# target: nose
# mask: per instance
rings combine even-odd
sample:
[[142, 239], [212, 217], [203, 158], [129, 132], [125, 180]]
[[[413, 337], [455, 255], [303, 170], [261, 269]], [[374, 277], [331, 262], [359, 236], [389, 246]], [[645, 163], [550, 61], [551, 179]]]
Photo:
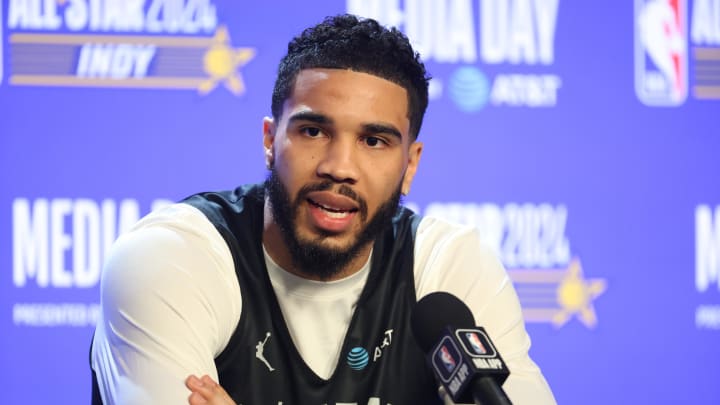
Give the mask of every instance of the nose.
[[317, 172], [318, 176], [340, 183], [356, 184], [358, 178], [357, 151], [354, 142], [349, 137], [335, 136], [327, 145], [322, 158], [317, 167]]

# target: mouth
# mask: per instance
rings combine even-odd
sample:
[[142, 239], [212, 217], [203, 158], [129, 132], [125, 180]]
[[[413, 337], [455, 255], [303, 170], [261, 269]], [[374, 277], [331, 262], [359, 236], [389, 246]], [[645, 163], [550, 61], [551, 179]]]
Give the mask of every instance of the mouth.
[[359, 211], [358, 207], [341, 207], [323, 204], [308, 198], [307, 201], [310, 205], [314, 206], [324, 211], [325, 214], [331, 218], [337, 219], [341, 219]]
[[311, 226], [325, 234], [338, 234], [348, 232], [352, 229], [358, 214], [361, 210], [361, 205], [352, 198], [337, 193], [326, 191], [310, 192], [305, 198], [309, 208], [309, 219]]

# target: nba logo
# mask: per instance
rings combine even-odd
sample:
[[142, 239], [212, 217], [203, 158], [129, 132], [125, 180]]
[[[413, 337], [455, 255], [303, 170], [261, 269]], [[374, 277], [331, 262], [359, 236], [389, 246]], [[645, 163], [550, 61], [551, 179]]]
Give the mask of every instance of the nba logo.
[[686, 0], [635, 0], [635, 87], [637, 96], [643, 104], [651, 106], [676, 106], [682, 104], [687, 97], [688, 87], [687, 71], [688, 69]]
[[455, 360], [445, 345], [444, 344], [439, 352], [438, 356], [448, 372], [452, 372], [456, 366], [456, 362]]
[[472, 348], [475, 353], [479, 355], [483, 355], [488, 353], [484, 345], [476, 333], [472, 332], [466, 333], [466, 337]]

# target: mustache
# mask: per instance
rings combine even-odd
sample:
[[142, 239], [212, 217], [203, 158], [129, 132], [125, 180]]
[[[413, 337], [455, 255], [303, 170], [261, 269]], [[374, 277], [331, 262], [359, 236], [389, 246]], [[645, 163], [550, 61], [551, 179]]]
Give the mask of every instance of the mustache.
[[[359, 207], [358, 209], [362, 220], [366, 220], [368, 210], [366, 201], [361, 197], [351, 188], [344, 184], [340, 184], [335, 193], [342, 195], [351, 199], [357, 203]], [[302, 201], [307, 199], [307, 195], [311, 193], [311, 192], [332, 190], [337, 183], [327, 180], [326, 180], [318, 183], [308, 184], [302, 187], [298, 192], [296, 198], [296, 204], [298, 204]]]

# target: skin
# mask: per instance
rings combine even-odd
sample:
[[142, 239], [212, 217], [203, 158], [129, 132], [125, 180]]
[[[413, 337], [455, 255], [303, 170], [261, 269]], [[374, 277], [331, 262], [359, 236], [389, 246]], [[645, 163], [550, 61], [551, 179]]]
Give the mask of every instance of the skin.
[[[329, 180], [334, 184], [330, 190], [310, 193], [307, 200], [301, 201], [296, 222], [298, 236], [305, 240], [316, 240], [328, 247], [346, 249], [357, 241], [358, 235], [383, 203], [399, 188], [403, 194], [409, 193], [412, 181], [416, 173], [423, 146], [414, 140], [409, 132], [407, 93], [403, 87], [374, 75], [347, 70], [331, 69], [306, 69], [298, 73], [292, 94], [284, 103], [283, 114], [276, 123], [272, 118], [265, 118], [263, 124], [263, 141], [267, 166], [275, 166], [281, 181], [293, 199], [302, 187]], [[272, 259], [283, 269], [301, 277], [317, 280], [317, 276], [306, 273], [294, 265], [279, 228], [274, 219], [268, 200], [265, 201], [263, 243]], [[224, 390], [208, 376], [199, 377], [192, 375], [184, 382], [192, 392], [188, 400], [191, 405], [234, 403]], [[360, 270], [369, 257], [373, 243], [361, 247], [360, 254], [329, 280], [345, 278]], [[352, 189], [367, 205], [367, 216], [355, 210], [359, 202], [338, 193], [339, 188], [344, 185]], [[350, 213], [333, 214], [317, 207], [317, 203]]]
[[223, 388], [210, 377], [206, 375], [199, 377], [192, 375], [186, 379], [185, 384], [187, 388], [191, 390], [191, 394], [188, 398], [189, 405], [206, 405], [210, 404], [215, 405], [235, 405], [235, 403]]
[[[347, 229], [335, 231], [318, 225], [311, 202], [302, 201], [296, 224], [299, 237], [306, 240], [322, 239], [322, 245], [335, 248], [347, 248], [355, 242], [359, 233], [381, 205], [400, 187], [403, 194], [408, 194], [422, 151], [422, 144], [412, 140], [409, 131], [406, 90], [397, 84], [370, 74], [334, 69], [306, 69], [298, 74], [292, 94], [286, 101], [278, 123], [267, 117], [263, 125], [265, 155], [268, 166], [274, 165], [282, 182], [293, 198], [301, 187], [331, 179], [334, 185], [332, 190], [310, 194], [310, 198], [322, 203], [343, 208], [357, 207], [358, 203], [336, 193], [341, 185], [346, 185], [367, 203], [367, 217], [363, 219], [359, 213], [352, 214]], [[294, 265], [269, 206], [266, 201], [263, 242], [270, 255], [282, 268], [301, 277], [318, 279]], [[330, 280], [341, 279], [357, 272], [368, 259], [372, 245], [367, 243], [356, 258]]]

